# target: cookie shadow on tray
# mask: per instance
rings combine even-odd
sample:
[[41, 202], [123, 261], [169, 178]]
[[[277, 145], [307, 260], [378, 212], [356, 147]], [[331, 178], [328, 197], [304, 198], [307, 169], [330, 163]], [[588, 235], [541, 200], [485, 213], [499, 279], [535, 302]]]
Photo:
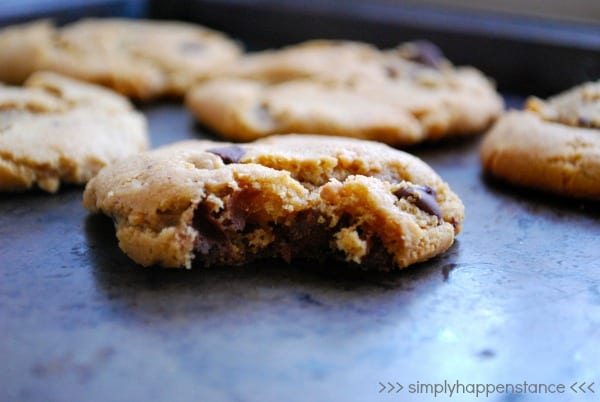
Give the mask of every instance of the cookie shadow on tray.
[[341, 304], [361, 305], [361, 301], [370, 304], [375, 303], [408, 305], [425, 289], [431, 289], [445, 284], [459, 254], [458, 242], [444, 254], [424, 263], [416, 264], [404, 270], [391, 272], [364, 271], [340, 262], [330, 262], [296, 261], [289, 264], [281, 260], [263, 260], [243, 266], [204, 267], [196, 265], [191, 270], [154, 267], [142, 267], [131, 260], [119, 249], [111, 220], [105, 216], [89, 215], [85, 222], [85, 231], [92, 273], [98, 291], [111, 303], [134, 314], [165, 314], [186, 311], [186, 314], [207, 316], [251, 308], [261, 309], [272, 303], [288, 305], [292, 308], [309, 308], [329, 309]]
[[523, 204], [527, 205], [528, 211], [534, 214], [551, 215], [552, 217], [563, 218], [579, 215], [597, 219], [600, 218], [600, 201], [571, 198], [554, 194], [540, 190], [531, 189], [510, 184], [500, 179], [493, 177], [485, 172], [481, 172], [481, 180], [487, 190], [495, 196]]

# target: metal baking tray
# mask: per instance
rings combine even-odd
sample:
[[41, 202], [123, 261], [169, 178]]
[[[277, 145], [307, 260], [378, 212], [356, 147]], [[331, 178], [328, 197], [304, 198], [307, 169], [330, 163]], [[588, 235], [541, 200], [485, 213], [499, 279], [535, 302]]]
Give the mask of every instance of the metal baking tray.
[[[55, 195], [33, 192], [0, 196], [0, 401], [375, 401], [382, 400], [427, 401], [435, 398], [423, 384], [445, 383], [478, 384], [564, 384], [565, 394], [494, 393], [487, 401], [596, 400], [600, 390], [600, 205], [507, 187], [482, 175], [478, 158], [479, 137], [409, 149], [436, 169], [466, 204], [466, 222], [452, 249], [437, 258], [402, 271], [389, 273], [350, 271], [343, 265], [318, 265], [308, 262], [265, 261], [247, 266], [184, 270], [145, 269], [133, 263], [118, 247], [110, 218], [89, 215], [81, 205], [82, 188], [65, 186]], [[417, 28], [389, 21], [379, 26], [371, 13], [359, 27], [348, 16], [322, 12], [312, 15], [327, 22], [307, 29], [294, 6], [274, 10], [270, 1], [249, 7], [248, 2], [175, 2], [131, 6], [122, 2], [105, 2], [94, 9], [44, 10], [27, 16], [54, 15], [67, 20], [86, 15], [127, 15], [194, 19], [223, 30], [256, 47], [289, 43], [318, 35], [362, 39], [387, 44], [413, 38], [413, 34], [446, 44], [466, 33], [449, 30], [447, 36], [424, 25]], [[148, 118], [154, 147], [181, 139], [215, 137], [197, 124], [179, 102], [167, 101], [138, 106]], [[541, 79], [525, 85], [503, 65], [505, 81], [499, 81], [510, 107], [519, 107], [530, 87], [541, 93], [556, 89]], [[500, 49], [513, 43], [521, 49], [537, 49], [534, 41], [480, 35], [474, 44], [496, 40]], [[587, 60], [595, 50], [562, 45], [575, 61]], [[579, 79], [580, 70], [574, 68], [575, 74], [560, 78], [563, 86]], [[470, 394], [453, 395], [453, 400], [477, 400]], [[556, 44], [538, 44], [542, 56]], [[469, 58], [456, 52], [457, 62]], [[268, 41], [277, 26], [279, 34]], [[436, 398], [449, 401], [447, 393]], [[491, 51], [476, 57], [492, 57]], [[233, 24], [226, 26], [228, 12]], [[494, 64], [487, 58], [482, 66]]]

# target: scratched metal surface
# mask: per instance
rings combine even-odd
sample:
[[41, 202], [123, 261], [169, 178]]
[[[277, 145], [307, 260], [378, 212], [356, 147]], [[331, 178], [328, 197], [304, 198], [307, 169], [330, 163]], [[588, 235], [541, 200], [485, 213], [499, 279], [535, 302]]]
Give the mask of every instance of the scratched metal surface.
[[[381, 395], [379, 382], [413, 383], [446, 381], [479, 382], [600, 382], [600, 216], [598, 204], [564, 200], [511, 188], [482, 178], [477, 155], [479, 139], [412, 150], [432, 165], [462, 198], [467, 208], [467, 221], [453, 248], [439, 258], [398, 273], [348, 273], [341, 267], [271, 261], [246, 267], [183, 271], [144, 269], [132, 263], [117, 247], [110, 219], [88, 215], [81, 205], [81, 188], [64, 188], [55, 196], [38, 193], [0, 196], [0, 401], [246, 401], [323, 401], [432, 400], [431, 396], [406, 392]], [[203, 135], [188, 113], [178, 104], [159, 103], [142, 108], [149, 118], [154, 146]], [[529, 395], [495, 396], [487, 400], [543, 400]], [[589, 393], [564, 396], [558, 400], [593, 400]]]

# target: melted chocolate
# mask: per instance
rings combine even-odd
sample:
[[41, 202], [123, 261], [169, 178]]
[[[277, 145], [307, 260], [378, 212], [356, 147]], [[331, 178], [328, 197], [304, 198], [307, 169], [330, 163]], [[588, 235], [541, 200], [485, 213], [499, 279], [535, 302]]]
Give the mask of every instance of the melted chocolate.
[[408, 57], [408, 59], [416, 62], [433, 68], [437, 68], [441, 65], [444, 58], [443, 54], [439, 48], [431, 42], [422, 40], [420, 41], [416, 41], [412, 43], [416, 47], [416, 52]]
[[207, 254], [213, 246], [217, 246], [226, 240], [226, 234], [224, 228], [212, 214], [208, 205], [203, 202], [196, 207], [193, 220], [193, 227], [199, 232], [199, 237], [196, 243], [195, 248], [203, 254]]
[[596, 125], [595, 125], [593, 120], [589, 117], [580, 115], [577, 119], [577, 124], [579, 127], [586, 128], [595, 128]]
[[222, 159], [225, 164], [238, 163], [245, 153], [245, 151], [242, 147], [235, 145], [234, 145], [224, 147], [208, 149], [205, 151], [214, 154], [218, 156]]
[[[249, 207], [252, 203], [252, 191], [242, 190], [231, 194], [225, 202], [225, 208], [217, 213], [212, 212], [208, 204], [200, 203], [195, 210], [193, 225], [199, 235], [195, 245], [195, 251], [203, 256], [198, 260], [208, 265], [212, 263], [239, 265], [265, 258], [280, 257], [289, 262], [296, 259], [304, 259], [316, 261], [323, 261], [329, 258], [344, 260], [346, 256], [340, 251], [333, 251], [330, 246], [334, 233], [341, 227], [347, 227], [350, 223], [348, 217], [342, 217], [334, 228], [320, 221], [321, 213], [315, 210], [308, 210], [300, 212], [294, 217], [292, 225], [284, 225], [270, 224], [276, 239], [273, 243], [261, 249], [252, 251], [248, 247], [244, 235], [260, 227], [253, 220], [253, 208]], [[393, 264], [393, 256], [389, 254], [377, 236], [370, 235], [368, 239], [368, 251], [363, 263], [358, 266], [364, 269], [388, 270]]]
[[368, 252], [359, 266], [361, 269], [366, 270], [387, 271], [394, 266], [394, 258], [386, 249], [379, 237], [374, 236], [367, 240], [368, 248]]
[[399, 198], [405, 198], [414, 203], [420, 209], [430, 214], [437, 216], [440, 220], [444, 219], [442, 213], [436, 198], [436, 191], [432, 188], [428, 186], [413, 185], [406, 188], [401, 188], [393, 193]]
[[296, 217], [293, 225], [283, 228], [277, 232], [278, 236], [286, 239], [286, 247], [282, 251], [283, 258], [288, 261], [295, 257], [320, 259], [329, 251], [329, 243], [333, 235], [334, 230], [326, 225], [319, 222], [320, 213], [313, 210], [299, 212]]

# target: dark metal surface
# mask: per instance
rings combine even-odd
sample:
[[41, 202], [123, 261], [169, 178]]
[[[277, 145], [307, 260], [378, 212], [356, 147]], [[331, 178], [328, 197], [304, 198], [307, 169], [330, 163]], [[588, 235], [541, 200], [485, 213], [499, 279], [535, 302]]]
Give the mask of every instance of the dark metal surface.
[[[137, 267], [118, 249], [110, 218], [88, 215], [81, 205], [81, 188], [64, 188], [56, 195], [33, 193], [0, 196], [0, 401], [319, 401], [434, 400], [430, 394], [379, 394], [380, 382], [397, 381], [403, 384], [440, 381], [569, 383], [575, 381], [600, 382], [600, 214], [598, 204], [557, 199], [543, 195], [515, 190], [482, 178], [477, 158], [478, 139], [412, 150], [432, 165], [462, 198], [468, 211], [465, 226], [455, 245], [443, 256], [399, 273], [346, 272], [343, 267], [317, 266], [309, 263], [285, 264], [276, 260], [246, 267], [171, 271]], [[176, 104], [156, 104], [142, 108], [149, 118], [154, 145], [203, 136], [182, 106]], [[487, 400], [554, 400], [530, 395], [510, 395]], [[560, 396], [563, 401], [595, 400], [590, 392]], [[475, 400], [455, 396], [452, 400]]]
[[[432, 165], [462, 198], [468, 211], [464, 229], [449, 252], [431, 261], [394, 274], [349, 272], [342, 267], [270, 261], [246, 267], [170, 271], [137, 267], [118, 248], [110, 218], [89, 215], [81, 205], [81, 187], [65, 187], [56, 196], [37, 192], [0, 197], [0, 401], [376, 401], [381, 400], [430, 401], [434, 396], [408, 393], [408, 384], [445, 381], [509, 383], [533, 382], [570, 384], [595, 381], [596, 394], [530, 395], [496, 395], [486, 400], [519, 401], [595, 401], [600, 393], [600, 204], [566, 200], [504, 186], [482, 177], [477, 154], [479, 139], [411, 149]], [[269, 1], [207, 0], [134, 1], [101, 0], [90, 2], [41, 2], [25, 11], [0, 6], [0, 25], [40, 16], [57, 17], [59, 23], [90, 15], [142, 15], [148, 2], [152, 17], [192, 19], [224, 30], [259, 48], [320, 36], [354, 38], [389, 46], [401, 40], [425, 37], [437, 42], [455, 62], [474, 64], [495, 77], [502, 87], [523, 93], [551, 93], [583, 79], [598, 78], [600, 48], [593, 30], [523, 24], [515, 20], [477, 19], [418, 9], [397, 9], [348, 1], [345, 8], [335, 11], [335, 2], [280, 2]], [[149, 119], [154, 147], [178, 140], [205, 136], [180, 104], [161, 103], [142, 107]], [[378, 392], [387, 381], [401, 383], [407, 388], [398, 393]], [[456, 395], [451, 400], [477, 400]]]

